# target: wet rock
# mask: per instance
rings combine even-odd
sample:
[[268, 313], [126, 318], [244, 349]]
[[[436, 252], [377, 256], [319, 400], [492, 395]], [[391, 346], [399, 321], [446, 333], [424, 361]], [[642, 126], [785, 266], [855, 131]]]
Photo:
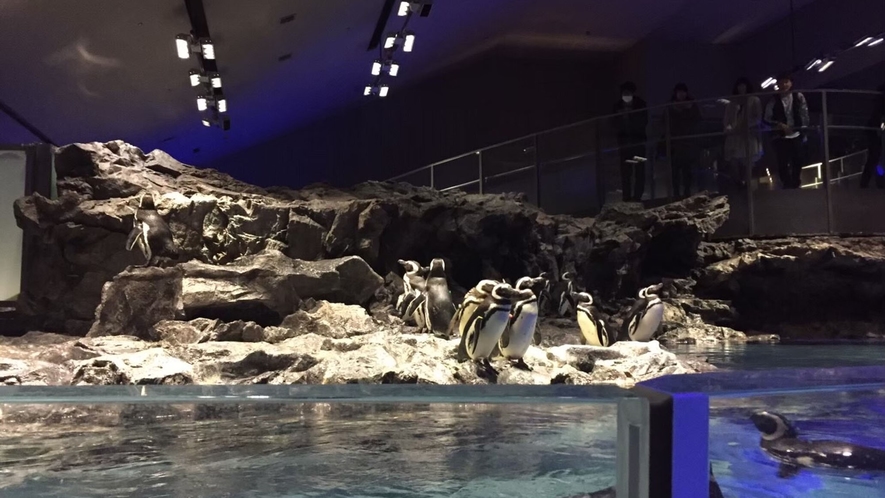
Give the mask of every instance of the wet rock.
[[732, 342], [737, 343], [745, 343], [749, 340], [745, 333], [726, 327], [712, 325], [706, 322], [696, 315], [686, 313], [678, 323], [670, 322], [671, 326], [668, 331], [656, 337], [660, 342], [666, 344], [708, 344]]
[[152, 384], [188, 384], [193, 382], [193, 369], [190, 365], [170, 355], [163, 348], [152, 348], [137, 352], [103, 356], [79, 362], [74, 371], [72, 383], [76, 385]]
[[179, 356], [192, 364], [200, 383], [205, 384], [213, 384], [253, 377], [268, 372], [286, 370], [301, 372], [307, 370], [317, 364], [317, 359], [310, 355], [296, 352], [286, 348], [264, 343], [220, 342], [208, 342], [188, 346], [178, 351]]

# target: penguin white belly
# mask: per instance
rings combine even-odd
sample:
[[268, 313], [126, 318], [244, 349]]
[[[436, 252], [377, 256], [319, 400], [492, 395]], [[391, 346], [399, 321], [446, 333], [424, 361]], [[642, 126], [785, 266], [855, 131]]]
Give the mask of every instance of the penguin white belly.
[[650, 341], [654, 336], [663, 318], [664, 309], [663, 304], [659, 302], [650, 306], [643, 315], [636, 329], [632, 338], [633, 341], [646, 342]]
[[481, 329], [473, 331], [478, 335], [475, 348], [471, 351], [467, 349], [471, 359], [489, 358], [503, 333], [509, 321], [509, 314], [510, 308], [498, 309], [487, 314], [487, 320], [480, 324]]
[[599, 340], [599, 333], [596, 322], [592, 316], [579, 310], [577, 319], [581, 333], [587, 345], [596, 346], [603, 346]]
[[505, 337], [501, 337], [499, 346], [503, 355], [507, 358], [518, 359], [524, 356], [529, 346], [531, 345], [538, 315], [538, 304], [537, 302], [528, 304], [522, 306], [519, 316], [510, 325], [509, 330], [505, 331], [507, 343], [504, 347]]

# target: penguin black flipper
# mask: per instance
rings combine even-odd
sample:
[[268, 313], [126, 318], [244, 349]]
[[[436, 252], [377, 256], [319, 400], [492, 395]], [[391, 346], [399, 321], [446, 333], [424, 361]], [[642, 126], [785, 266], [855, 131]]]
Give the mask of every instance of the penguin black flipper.
[[471, 316], [461, 336], [457, 354], [457, 360], [460, 362], [471, 359], [467, 351], [467, 345], [468, 339], [473, 342], [472, 349], [474, 349], [479, 337], [479, 330], [474, 330], [480, 328], [483, 321], [482, 314], [477, 309]]
[[780, 463], [778, 470], [777, 477], [783, 479], [789, 479], [794, 477], [800, 472], [801, 468], [795, 465], [786, 463]]
[[[455, 314], [450, 322], [446, 333], [448, 338], [452, 337], [453, 333], [457, 328], [463, 314], [464, 310], [463, 304], [457, 308]], [[458, 335], [464, 335], [460, 334], [460, 330]]]
[[140, 226], [136, 223], [131, 230], [128, 235], [125, 247], [127, 251], [132, 251], [136, 243], [142, 232]]
[[648, 303], [647, 299], [642, 298], [637, 300], [624, 320], [618, 336], [618, 341], [630, 341], [630, 329], [636, 327], [644, 315], [646, 311]]

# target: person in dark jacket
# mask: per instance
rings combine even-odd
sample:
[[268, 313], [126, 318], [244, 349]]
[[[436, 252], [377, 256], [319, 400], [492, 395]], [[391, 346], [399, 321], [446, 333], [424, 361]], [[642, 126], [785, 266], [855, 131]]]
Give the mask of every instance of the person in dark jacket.
[[622, 196], [624, 202], [636, 201], [640, 202], [644, 193], [646, 170], [646, 148], [648, 116], [647, 105], [645, 101], [636, 95], [636, 85], [631, 82], [626, 82], [621, 85], [621, 98], [614, 106], [615, 117], [613, 123], [616, 130], [620, 154], [621, 170]]
[[788, 75], [783, 75], [778, 80], [779, 93], [773, 97], [766, 106], [763, 119], [775, 132], [773, 143], [779, 167], [778, 172], [783, 188], [788, 189], [795, 189], [800, 188], [801, 184], [800, 178], [804, 160], [804, 146], [807, 139], [804, 129], [808, 127], [810, 118], [806, 99], [802, 93], [792, 91], [792, 78]]
[[885, 83], [876, 90], [882, 92], [874, 106], [873, 111], [867, 124], [868, 128], [873, 128], [867, 132], [868, 144], [868, 151], [867, 160], [862, 173], [860, 184], [861, 188], [869, 188], [870, 178], [874, 177], [876, 185], [880, 189], [885, 188], [885, 162], [882, 157], [883, 147], [883, 141], [885, 141]]
[[701, 114], [699, 108], [690, 95], [686, 84], [680, 83], [674, 87], [670, 106], [667, 110], [668, 124], [671, 139], [670, 144], [670, 159], [673, 191], [676, 198], [686, 197], [690, 195], [692, 180], [692, 172], [697, 159], [697, 149], [695, 139], [689, 138], [682, 138], [698, 133], [698, 126], [701, 120]]

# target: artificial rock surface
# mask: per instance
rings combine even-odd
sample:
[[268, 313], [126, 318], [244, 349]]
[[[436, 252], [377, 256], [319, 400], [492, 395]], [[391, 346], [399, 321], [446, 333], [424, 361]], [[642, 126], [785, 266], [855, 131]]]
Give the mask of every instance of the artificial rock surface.
[[443, 340], [428, 334], [414, 334], [403, 330], [402, 324], [387, 325], [370, 317], [363, 307], [318, 301], [312, 309], [299, 311], [287, 317], [281, 326], [263, 327], [251, 322], [228, 323], [202, 318], [189, 321], [162, 321], [155, 325], [155, 342], [129, 335], [77, 338], [55, 334], [33, 332], [22, 338], [0, 338], [5, 359], [0, 364], [0, 381], [8, 385], [87, 384], [204, 384], [381, 383], [486, 384], [491, 382], [529, 384], [613, 384], [628, 387], [641, 381], [668, 374], [691, 373], [713, 369], [702, 362], [683, 361], [654, 342], [644, 343], [621, 342], [608, 349], [566, 344], [548, 347], [531, 347], [525, 358], [532, 370], [522, 370], [501, 359], [492, 363], [498, 372], [491, 372], [471, 362], [460, 363], [454, 358], [458, 340]]
[[[0, 350], [0, 382], [12, 384], [123, 383], [327, 383], [350, 382], [513, 383], [630, 383], [662, 374], [706, 370], [710, 365], [679, 360], [656, 345], [617, 344], [610, 349], [581, 348], [574, 318], [544, 318], [539, 323], [541, 343], [526, 354], [532, 372], [497, 363], [497, 374], [454, 361], [455, 342], [420, 334], [393, 316], [391, 302], [402, 289], [398, 259], [446, 258], [454, 302], [481, 278], [507, 278], [512, 282], [525, 275], [574, 273], [578, 286], [593, 292], [601, 317], [614, 329], [621, 325], [639, 287], [663, 281], [666, 310], [659, 337], [662, 343], [777, 341], [772, 334], [881, 337], [885, 310], [885, 240], [824, 238], [713, 242], [708, 238], [729, 216], [727, 199], [702, 194], [649, 210], [635, 204], [610, 204], [595, 219], [547, 215], [515, 195], [476, 195], [372, 181], [343, 191], [320, 185], [298, 190], [257, 188], [217, 172], [184, 166], [161, 151], [146, 154], [124, 142], [74, 144], [60, 149], [56, 159], [59, 198], [51, 201], [36, 194], [15, 202], [15, 216], [30, 244], [32, 260], [18, 305], [46, 330], [87, 338], [32, 333], [21, 339], [5, 339]], [[150, 191], [179, 248], [179, 260], [164, 260], [160, 267], [144, 268], [141, 254], [123, 250], [139, 195]]]

